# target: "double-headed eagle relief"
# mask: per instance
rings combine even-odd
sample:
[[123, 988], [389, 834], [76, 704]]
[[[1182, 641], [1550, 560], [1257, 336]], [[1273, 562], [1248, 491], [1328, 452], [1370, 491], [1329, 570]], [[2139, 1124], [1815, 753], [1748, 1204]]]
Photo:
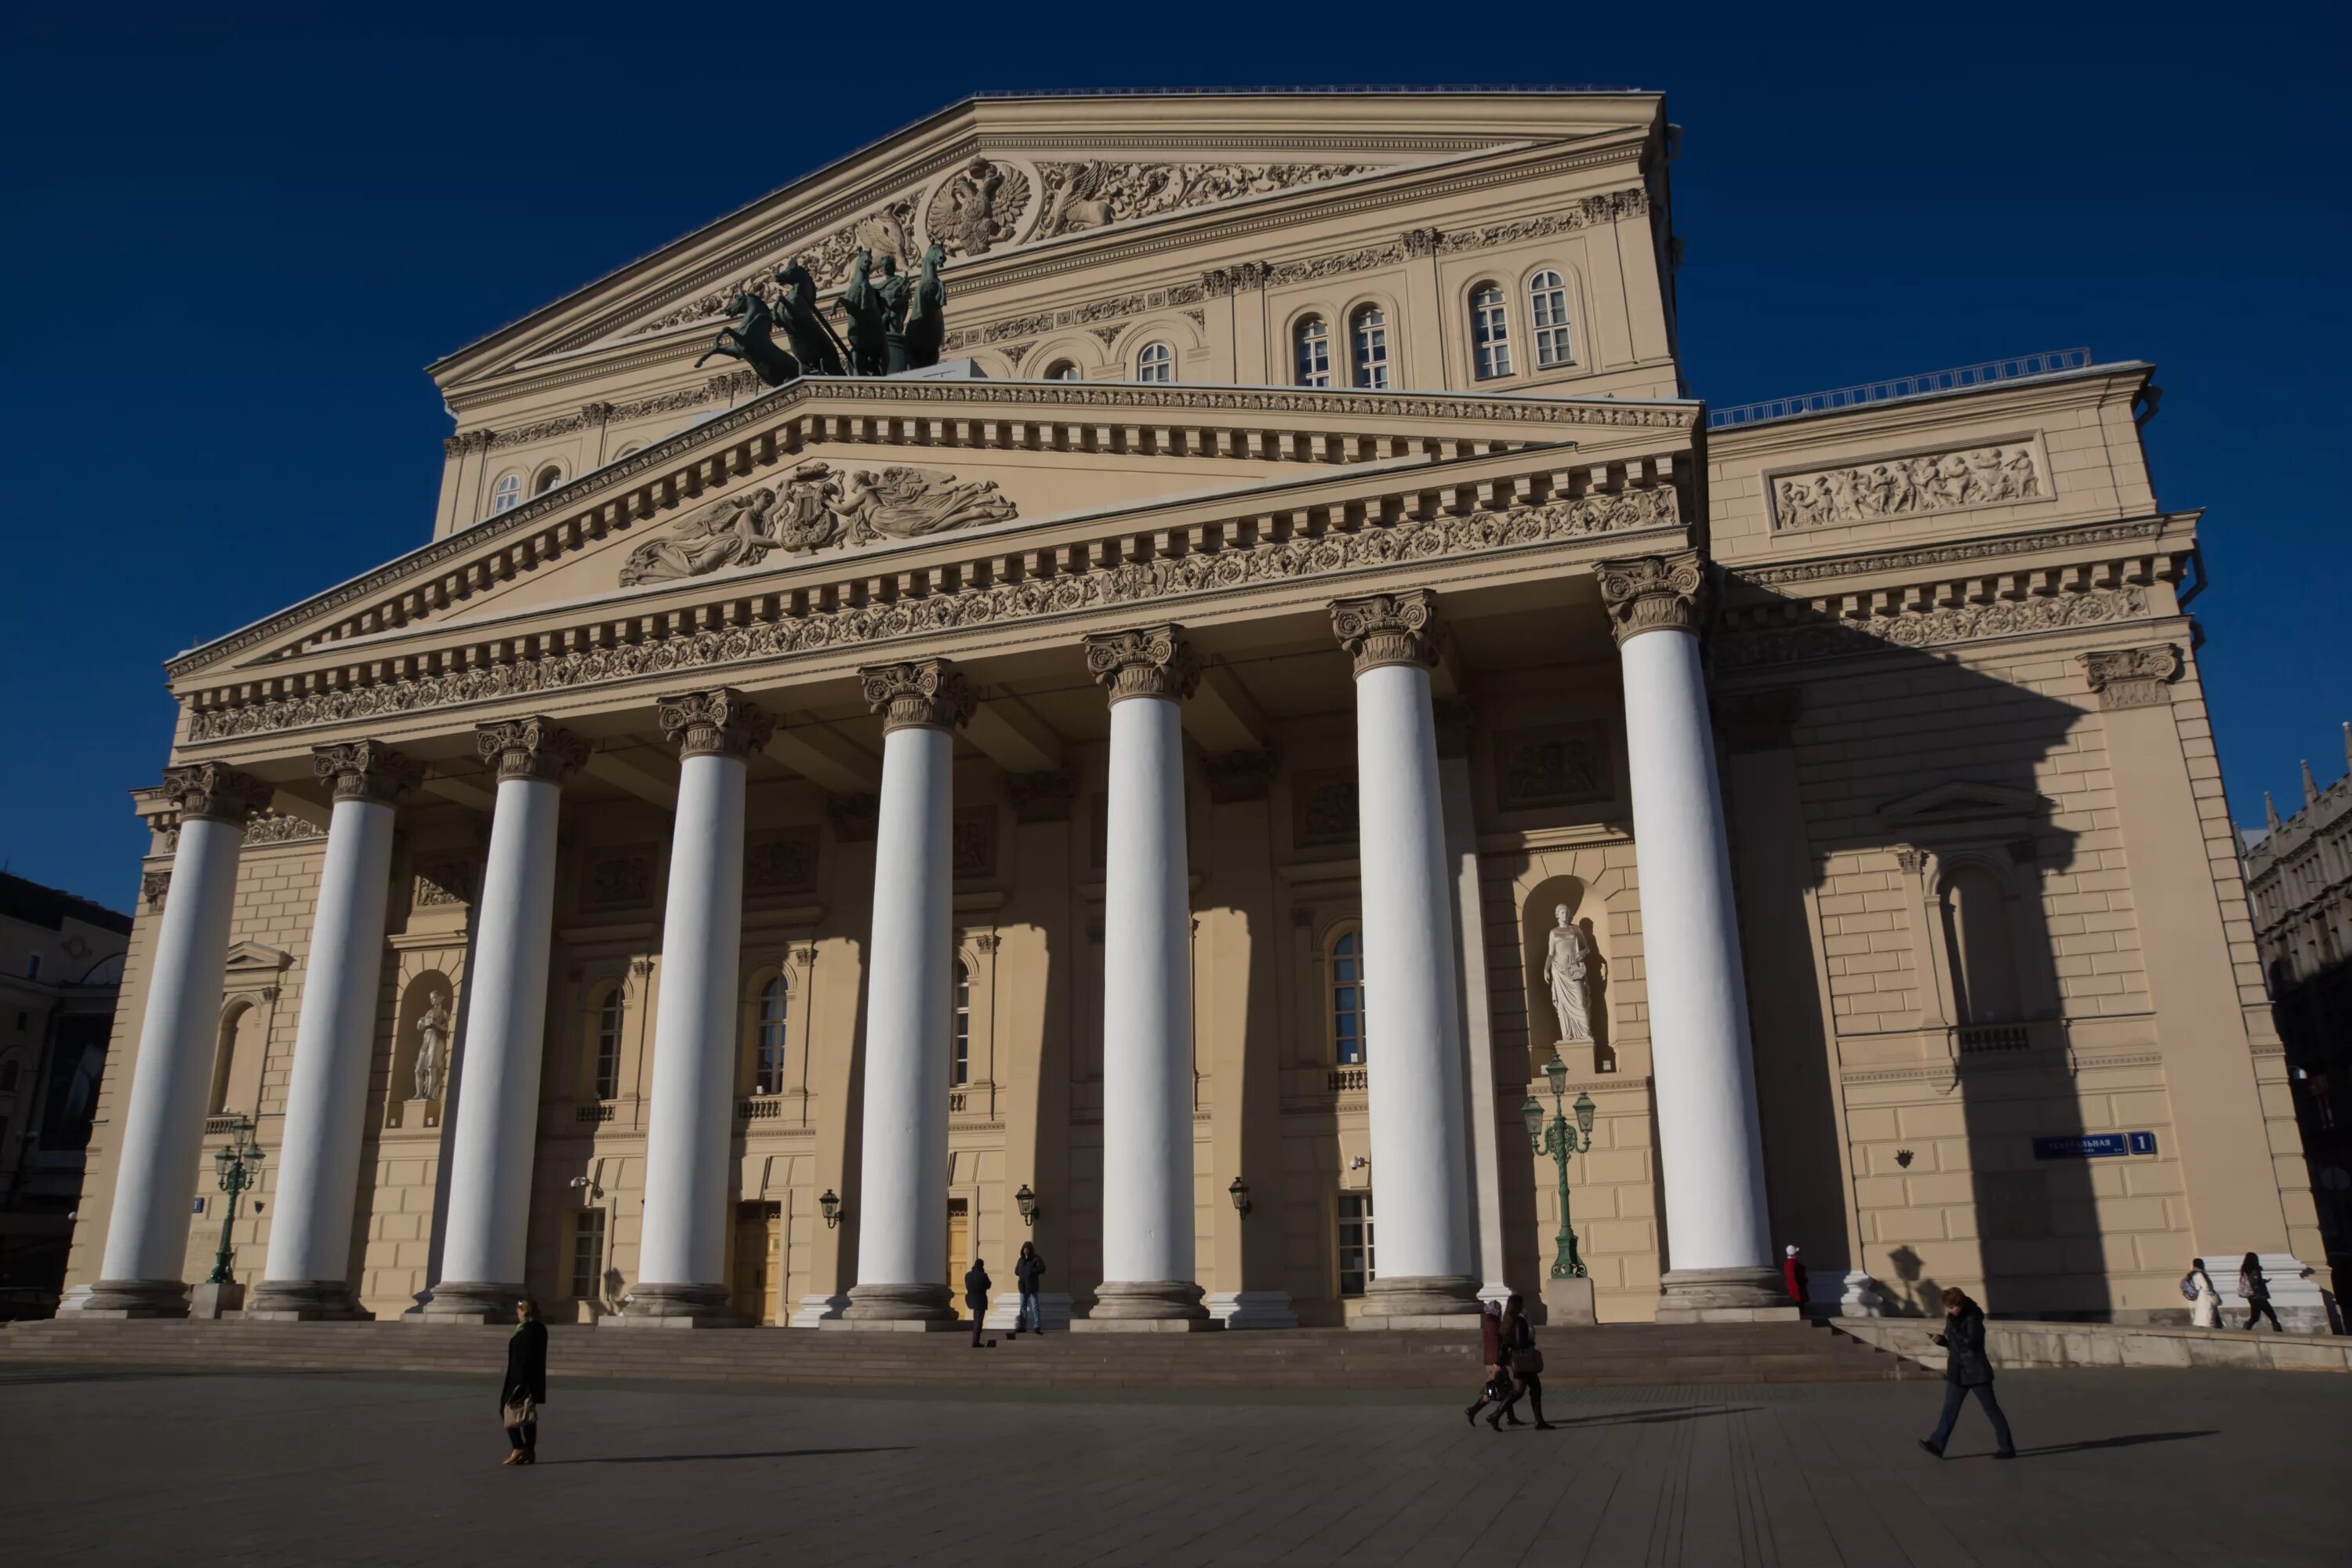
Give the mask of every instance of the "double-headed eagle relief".
[[1009, 520], [1018, 510], [992, 480], [959, 482], [954, 475], [904, 465], [846, 472], [822, 459], [800, 464], [780, 487], [763, 487], [722, 498], [691, 512], [659, 535], [632, 549], [619, 574], [623, 587], [700, 576], [727, 568], [757, 565], [772, 551], [803, 555], [837, 546], [857, 546], [883, 540], [904, 540]]

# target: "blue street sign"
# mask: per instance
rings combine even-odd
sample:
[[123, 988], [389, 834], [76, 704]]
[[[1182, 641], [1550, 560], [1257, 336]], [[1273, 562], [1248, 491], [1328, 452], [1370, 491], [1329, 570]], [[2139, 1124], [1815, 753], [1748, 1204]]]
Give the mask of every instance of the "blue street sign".
[[2156, 1153], [2155, 1133], [2146, 1131], [2034, 1138], [2034, 1155], [2040, 1160], [2092, 1158]]
[[204, 1214], [205, 1206], [205, 1199], [202, 1197], [197, 1197], [193, 1200], [192, 1213], [198, 1215]]

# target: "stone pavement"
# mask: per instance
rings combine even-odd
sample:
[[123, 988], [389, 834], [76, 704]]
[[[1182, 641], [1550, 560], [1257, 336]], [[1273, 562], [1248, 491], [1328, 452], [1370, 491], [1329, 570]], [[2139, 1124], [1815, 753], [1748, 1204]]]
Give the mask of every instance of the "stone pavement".
[[1418, 1393], [1332, 1394], [831, 1391], [577, 1381], [554, 1385], [537, 1468], [503, 1468], [492, 1381], [422, 1374], [147, 1373], [131, 1368], [0, 1366], [0, 1559], [15, 1568], [53, 1563], [1016, 1563], [1027, 1568], [1081, 1563], [1869, 1564], [2341, 1564], [2352, 1559], [2352, 1492], [2342, 1478], [2352, 1413], [2343, 1379], [2274, 1373], [2063, 1371], [2011, 1373], [1999, 1384], [2024, 1457], [1999, 1464], [1973, 1405], [1943, 1463], [1916, 1449], [1941, 1397], [1937, 1384], [1621, 1388], [1553, 1393], [1554, 1433], [1468, 1429], [1452, 1395]]

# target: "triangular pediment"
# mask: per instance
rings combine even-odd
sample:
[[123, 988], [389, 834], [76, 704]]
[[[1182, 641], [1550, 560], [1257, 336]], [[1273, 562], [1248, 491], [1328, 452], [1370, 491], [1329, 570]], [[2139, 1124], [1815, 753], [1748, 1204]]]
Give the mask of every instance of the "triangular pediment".
[[[654, 348], [722, 325], [739, 291], [776, 298], [778, 268], [795, 260], [808, 268], [823, 297], [838, 293], [861, 247], [912, 274], [928, 246], [940, 244], [951, 292], [1013, 290], [1041, 268], [1082, 288], [1087, 258], [1127, 241], [1164, 247], [1163, 232], [1238, 221], [1277, 237], [1283, 204], [1328, 197], [1334, 187], [1463, 164], [1496, 153], [1647, 130], [1657, 110], [1648, 95], [1595, 92], [1496, 95], [1255, 93], [976, 99], [954, 106], [776, 191], [448, 357], [432, 367], [445, 392], [581, 356]], [[1059, 303], [1087, 305], [1066, 289]]]
[[274, 976], [291, 967], [292, 956], [285, 951], [255, 941], [241, 941], [228, 948], [224, 969], [230, 978], [258, 978]]
[[1949, 781], [1880, 806], [1878, 815], [1883, 825], [1892, 828], [1916, 828], [1948, 823], [1975, 823], [2039, 817], [2047, 810], [2048, 801], [2036, 792], [1971, 781]]

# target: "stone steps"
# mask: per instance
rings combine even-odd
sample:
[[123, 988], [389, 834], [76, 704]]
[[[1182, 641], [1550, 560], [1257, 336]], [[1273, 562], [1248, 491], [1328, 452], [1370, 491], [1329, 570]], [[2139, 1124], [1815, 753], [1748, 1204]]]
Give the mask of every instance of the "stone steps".
[[[694, 1380], [809, 1385], [1319, 1390], [1475, 1388], [1481, 1363], [1474, 1334], [1425, 1331], [1271, 1331], [1197, 1335], [995, 1335], [997, 1349], [973, 1352], [967, 1334], [873, 1334], [772, 1330], [617, 1330], [566, 1325], [551, 1327], [551, 1375], [655, 1381]], [[392, 1322], [59, 1321], [13, 1324], [0, 1337], [0, 1366], [62, 1363], [496, 1375], [510, 1330], [501, 1326]], [[1880, 1381], [1924, 1374], [1914, 1363], [1816, 1324], [1633, 1325], [1543, 1331], [1549, 1380], [1580, 1385]]]

